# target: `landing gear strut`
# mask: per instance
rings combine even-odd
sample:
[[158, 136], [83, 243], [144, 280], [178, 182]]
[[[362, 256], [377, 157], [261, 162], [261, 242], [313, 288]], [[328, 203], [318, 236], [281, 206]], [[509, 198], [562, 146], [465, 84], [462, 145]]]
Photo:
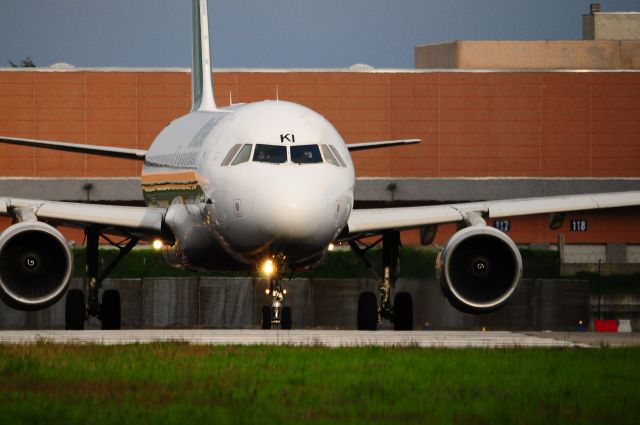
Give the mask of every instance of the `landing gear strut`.
[[265, 292], [272, 297], [272, 301], [271, 306], [263, 306], [262, 311], [262, 316], [261, 325], [262, 329], [269, 329], [279, 327], [284, 330], [292, 328], [292, 320], [291, 307], [284, 305], [284, 298], [288, 291], [282, 287], [282, 276], [286, 266], [283, 264], [277, 265], [274, 274], [271, 278], [269, 284], [269, 289]]
[[[386, 231], [380, 240], [371, 245], [367, 245], [363, 248], [355, 241], [350, 242], [351, 248], [378, 277], [378, 293], [380, 301], [379, 307], [374, 292], [364, 292], [360, 295], [358, 305], [358, 330], [376, 330], [378, 324], [387, 319], [392, 322], [395, 330], [413, 330], [413, 307], [411, 295], [406, 292], [396, 292], [392, 305], [391, 301], [399, 271], [399, 258], [400, 236], [399, 231]], [[382, 242], [382, 274], [377, 273], [366, 257], [366, 251]]]
[[[131, 250], [140, 239], [133, 237], [120, 243], [113, 242], [95, 228], [90, 227], [85, 230], [87, 244], [86, 251], [86, 269], [85, 290], [74, 289], [68, 291], [66, 299], [65, 314], [65, 329], [83, 330], [85, 322], [90, 316], [97, 317], [101, 322], [101, 329], [106, 330], [121, 329], [121, 301], [119, 292], [115, 290], [106, 290], [102, 295], [102, 303], [100, 303], [100, 293], [103, 281], [109, 274]], [[99, 274], [99, 240], [100, 236], [119, 249], [119, 253], [107, 266], [103, 271]], [[88, 297], [85, 301], [85, 291]]]

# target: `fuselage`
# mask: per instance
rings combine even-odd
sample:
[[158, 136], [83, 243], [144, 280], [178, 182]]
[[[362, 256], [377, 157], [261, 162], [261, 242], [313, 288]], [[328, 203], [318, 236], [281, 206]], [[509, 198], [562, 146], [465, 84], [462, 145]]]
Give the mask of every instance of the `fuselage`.
[[265, 101], [256, 103], [235, 105], [210, 112], [194, 112], [172, 121], [157, 137], [148, 150], [141, 179], [145, 200], [149, 206], [167, 206], [176, 240], [170, 250], [174, 264], [196, 269], [211, 270], [250, 269], [269, 256], [279, 256], [291, 270], [308, 268], [318, 263], [326, 252], [327, 247], [345, 227], [353, 205], [355, 176], [348, 149], [337, 131], [324, 117], [301, 105], [282, 101]]

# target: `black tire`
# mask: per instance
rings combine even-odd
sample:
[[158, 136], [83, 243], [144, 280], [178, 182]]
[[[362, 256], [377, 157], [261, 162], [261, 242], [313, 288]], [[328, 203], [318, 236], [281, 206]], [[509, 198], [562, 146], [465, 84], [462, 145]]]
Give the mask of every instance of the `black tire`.
[[376, 330], [378, 322], [377, 300], [374, 292], [364, 292], [360, 294], [358, 302], [357, 325], [358, 330]]
[[78, 289], [72, 289], [67, 292], [65, 303], [65, 330], [84, 330], [85, 318], [85, 300], [83, 291]]
[[101, 314], [101, 330], [119, 330], [121, 327], [121, 300], [119, 292], [116, 290], [105, 290], [102, 297]]
[[265, 330], [271, 329], [271, 307], [267, 306], [262, 306], [262, 311], [261, 328]]
[[407, 292], [399, 292], [394, 296], [393, 319], [394, 330], [403, 331], [409, 331], [413, 330], [413, 306], [411, 294]]
[[289, 330], [292, 329], [292, 314], [291, 307], [287, 306], [283, 307], [282, 306], [281, 315], [281, 329], [285, 330]]

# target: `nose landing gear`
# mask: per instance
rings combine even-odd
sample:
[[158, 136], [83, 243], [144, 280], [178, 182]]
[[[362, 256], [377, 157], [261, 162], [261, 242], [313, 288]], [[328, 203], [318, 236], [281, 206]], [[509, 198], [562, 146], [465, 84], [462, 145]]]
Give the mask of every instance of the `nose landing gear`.
[[272, 279], [270, 282], [270, 289], [266, 290], [267, 294], [272, 296], [272, 301], [271, 306], [263, 306], [262, 311], [262, 329], [268, 329], [280, 327], [282, 329], [291, 329], [291, 307], [283, 305], [285, 296], [287, 292], [282, 286], [281, 279]]
[[272, 299], [271, 306], [262, 306], [261, 328], [266, 329], [279, 328], [285, 330], [291, 329], [292, 325], [292, 320], [291, 307], [283, 305], [285, 296], [288, 292], [282, 285], [282, 276], [285, 270], [286, 266], [283, 261], [283, 258], [278, 257], [278, 263], [274, 268], [272, 275], [269, 282], [269, 288], [265, 291], [267, 295], [271, 295]]

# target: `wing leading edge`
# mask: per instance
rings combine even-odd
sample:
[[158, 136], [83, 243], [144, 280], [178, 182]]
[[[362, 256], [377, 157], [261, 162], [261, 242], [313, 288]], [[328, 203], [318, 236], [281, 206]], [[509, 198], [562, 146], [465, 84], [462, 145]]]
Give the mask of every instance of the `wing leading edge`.
[[32, 147], [43, 148], [71, 152], [97, 155], [120, 158], [138, 160], [144, 160], [146, 155], [146, 150], [96, 145], [92, 145], [64, 142], [39, 140], [23, 138], [5, 137], [0, 137], [0, 143], [4, 143]]
[[166, 208], [137, 207], [50, 201], [15, 198], [0, 198], [0, 215], [7, 215], [20, 216], [25, 210], [34, 215], [39, 220], [72, 227], [82, 227], [95, 226], [121, 233], [134, 234], [144, 238], [151, 238], [161, 236], [163, 232], [163, 225]]
[[347, 148], [351, 151], [356, 151], [365, 150], [398, 146], [417, 144], [421, 142], [421, 139], [402, 139], [400, 140], [393, 140], [383, 141], [367, 142], [347, 144]]
[[519, 199], [417, 207], [381, 208], [353, 210], [348, 221], [348, 229], [350, 234], [363, 233], [374, 233], [389, 229], [409, 229], [429, 225], [459, 222], [464, 220], [465, 213], [473, 212], [481, 214], [484, 218], [499, 218], [526, 215], [578, 211], [633, 206], [640, 206], [640, 191], [629, 191], [579, 195], [530, 198]]

